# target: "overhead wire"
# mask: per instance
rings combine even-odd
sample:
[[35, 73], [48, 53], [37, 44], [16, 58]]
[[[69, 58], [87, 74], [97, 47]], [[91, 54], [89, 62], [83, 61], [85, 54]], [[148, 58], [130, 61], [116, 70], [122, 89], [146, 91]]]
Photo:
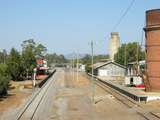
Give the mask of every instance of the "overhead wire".
[[[125, 10], [124, 12], [119, 19], [115, 25], [114, 25], [112, 30], [110, 31], [115, 31], [116, 29], [121, 23], [124, 18], [127, 14], [134, 4], [136, 0], [132, 0], [129, 5]], [[109, 35], [106, 35], [105, 39], [106, 38], [107, 39]], [[104, 41], [106, 40], [102, 40], [100, 41], [99, 42], [99, 43]]]
[[[115, 31], [119, 25], [120, 25], [122, 21], [125, 17], [134, 4], [136, 0], [132, 0], [129, 5], [125, 10], [123, 14], [121, 16], [117, 22], [113, 27], [112, 31]], [[102, 40], [97, 43], [101, 43], [105, 41], [106, 40]], [[107, 36], [109, 36], [108, 34], [105, 38], [107, 39]], [[96, 46], [97, 46], [97, 45], [96, 44]]]
[[127, 14], [134, 4], [136, 0], [132, 0], [127, 8], [117, 22], [114, 26], [112, 30], [112, 31], [116, 30], [116, 29], [120, 24], [124, 18]]

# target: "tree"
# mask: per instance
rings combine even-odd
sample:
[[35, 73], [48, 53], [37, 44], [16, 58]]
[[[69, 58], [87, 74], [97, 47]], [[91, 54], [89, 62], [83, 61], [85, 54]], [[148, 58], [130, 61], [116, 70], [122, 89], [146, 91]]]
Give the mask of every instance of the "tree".
[[12, 48], [10, 52], [10, 53], [7, 63], [8, 69], [7, 67], [8, 72], [10, 75], [12, 80], [22, 80], [23, 67], [21, 61], [21, 57], [18, 51], [14, 48]]
[[34, 39], [30, 39], [23, 41], [21, 45], [22, 47], [22, 51], [27, 50], [25, 49], [30, 48], [35, 49], [36, 43], [35, 44]]
[[5, 49], [4, 48], [2, 52], [0, 52], [0, 63], [5, 63], [7, 59], [7, 53]]
[[7, 73], [7, 65], [2, 63], [0, 65], [0, 97], [2, 95], [6, 95], [7, 94], [7, 90], [9, 86], [9, 82], [10, 78], [8, 74]]
[[4, 56], [2, 52], [0, 50], [0, 63], [3, 63]]
[[[88, 54], [80, 60], [82, 64], [85, 64], [86, 66], [86, 70], [87, 74], [89, 72], [91, 72], [91, 55]], [[93, 58], [93, 62], [95, 63], [103, 61], [107, 61], [107, 60], [109, 57], [109, 55], [95, 55]]]
[[[22, 49], [21, 55], [15, 48], [12, 48], [8, 56], [6, 50], [3, 50], [3, 52], [0, 52], [0, 65], [1, 63], [5, 64], [6, 63], [7, 68], [7, 72], [11, 77], [12, 80], [16, 80], [16, 81], [20, 80], [24, 80], [27, 76], [28, 75], [32, 75], [33, 71], [33, 70], [36, 66], [36, 56], [41, 56], [45, 57], [44, 56], [47, 51], [47, 49], [44, 45], [40, 44], [37, 44], [33, 39], [30, 39], [23, 41], [22, 45], [21, 43]], [[1, 75], [0, 77], [4, 79], [5, 79], [5, 76]]]
[[136, 42], [132, 42], [134, 43], [122, 44], [121, 47], [117, 50], [119, 51], [115, 54], [114, 58], [115, 62], [119, 63], [120, 64], [125, 65], [126, 63], [126, 65], [131, 62], [134, 62], [138, 60], [144, 60], [145, 58], [145, 53], [146, 52], [142, 51], [141, 45], [140, 47]]
[[7, 94], [7, 90], [9, 85], [9, 80], [10, 78], [8, 74], [7, 73], [7, 67], [6, 63], [7, 59], [7, 54], [6, 50], [2, 50], [4, 51], [0, 52], [0, 96], [3, 95]]
[[46, 54], [47, 50], [47, 49], [44, 45], [40, 44], [38, 44], [35, 48], [35, 54], [38, 56], [44, 56]]
[[27, 76], [27, 73], [32, 74], [33, 70], [36, 66], [36, 57], [34, 56], [36, 56], [35, 52], [36, 46], [36, 44], [33, 39], [31, 39], [23, 41], [22, 46], [21, 44], [22, 48], [22, 62], [24, 70], [24, 75]]
[[45, 57], [47, 59], [48, 63], [48, 65], [51, 65], [53, 63], [61, 64], [62, 63], [66, 63], [67, 61], [67, 59], [63, 56], [65, 55], [58, 55], [55, 53], [51, 54], [46, 54]]
[[24, 69], [24, 73], [26, 77], [28, 73], [29, 74], [31, 75], [33, 71], [33, 70], [36, 66], [36, 57], [44, 57], [45, 53], [46, 55], [47, 49], [44, 45], [40, 44], [37, 44], [33, 39], [30, 39], [28, 40], [23, 41], [22, 45], [21, 43], [22, 49], [22, 61]]

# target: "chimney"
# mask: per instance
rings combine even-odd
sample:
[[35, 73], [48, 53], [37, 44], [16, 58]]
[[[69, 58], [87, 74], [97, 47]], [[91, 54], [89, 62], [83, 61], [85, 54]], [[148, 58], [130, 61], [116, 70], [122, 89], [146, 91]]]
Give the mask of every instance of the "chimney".
[[146, 56], [147, 74], [149, 83], [151, 91], [160, 91], [160, 9], [152, 9], [154, 10], [150, 10], [146, 11], [146, 25], [144, 29], [145, 30], [146, 44]]
[[109, 47], [109, 52], [110, 60], [113, 61], [114, 61], [114, 56], [118, 51], [119, 46], [120, 48], [120, 40], [119, 33], [117, 32], [112, 32], [111, 35]]

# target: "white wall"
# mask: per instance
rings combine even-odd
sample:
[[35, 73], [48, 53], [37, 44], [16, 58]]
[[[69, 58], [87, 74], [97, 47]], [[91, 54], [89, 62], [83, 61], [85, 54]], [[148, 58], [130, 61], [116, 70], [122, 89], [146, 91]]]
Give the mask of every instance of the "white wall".
[[98, 71], [98, 76], [108, 76], [108, 70], [100, 69]]
[[98, 76], [125, 76], [125, 69], [114, 64], [109, 64], [107, 65], [102, 67], [98, 69]]
[[130, 85], [131, 84], [130, 81], [131, 83], [131, 78], [133, 78], [133, 85], [138, 85], [143, 84], [143, 81], [141, 77], [137, 76], [126, 76], [125, 79], [125, 83], [126, 85]]

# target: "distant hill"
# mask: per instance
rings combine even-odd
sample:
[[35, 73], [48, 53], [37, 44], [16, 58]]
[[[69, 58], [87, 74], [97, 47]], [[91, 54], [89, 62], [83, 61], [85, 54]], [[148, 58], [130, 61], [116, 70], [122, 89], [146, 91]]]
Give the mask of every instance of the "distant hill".
[[[72, 59], [77, 57], [75, 53], [69, 53], [71, 54], [64, 55], [66, 59]], [[81, 58], [85, 57], [87, 54], [80, 54], [82, 53], [78, 54], [78, 57]]]

